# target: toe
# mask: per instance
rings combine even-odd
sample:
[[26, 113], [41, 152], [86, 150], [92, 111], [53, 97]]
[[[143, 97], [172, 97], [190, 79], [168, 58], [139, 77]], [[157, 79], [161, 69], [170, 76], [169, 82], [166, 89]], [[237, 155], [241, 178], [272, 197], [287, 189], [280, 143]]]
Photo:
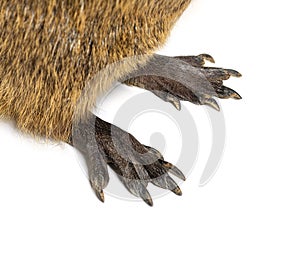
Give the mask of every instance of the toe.
[[211, 107], [217, 111], [220, 111], [220, 107], [215, 99], [211, 98], [207, 98], [204, 103], [206, 104], [204, 105], [207, 105]]
[[145, 181], [137, 179], [130, 179], [122, 177], [120, 177], [120, 179], [129, 192], [135, 196], [141, 198], [144, 202], [150, 206], [153, 206], [153, 202], [151, 196], [146, 187], [147, 183]]
[[148, 173], [151, 178], [151, 183], [158, 187], [169, 190], [176, 194], [177, 195], [182, 195], [182, 193], [179, 187], [175, 181], [170, 177], [164, 167], [162, 167], [160, 163], [156, 163], [151, 166], [152, 167], [147, 167], [147, 169]]
[[222, 87], [215, 87], [215, 91], [216, 91], [218, 97], [222, 99], [226, 99], [230, 98], [238, 100], [242, 99], [242, 98], [237, 92], [232, 89], [225, 86], [220, 86]]
[[173, 175], [184, 181], [186, 180], [185, 176], [184, 175], [177, 167], [170, 163], [165, 161], [161, 161], [161, 163], [166, 170]]
[[144, 145], [147, 150], [148, 148], [149, 152], [150, 152], [154, 155], [159, 159], [164, 160], [164, 158], [162, 154], [157, 150], [155, 148]]
[[231, 69], [227, 69], [225, 70], [230, 76], [234, 77], [238, 77], [236, 78], [242, 77], [242, 74], [237, 71]]

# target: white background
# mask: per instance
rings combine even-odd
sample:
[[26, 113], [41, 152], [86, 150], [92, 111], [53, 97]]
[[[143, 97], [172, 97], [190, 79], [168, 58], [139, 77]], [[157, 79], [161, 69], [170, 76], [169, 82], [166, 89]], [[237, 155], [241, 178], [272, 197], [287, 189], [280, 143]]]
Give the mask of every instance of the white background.
[[[181, 198], [171, 194], [155, 200], [155, 206], [151, 209], [141, 202], [129, 202], [106, 195], [106, 204], [101, 204], [94, 196], [83, 173], [77, 157], [72, 148], [62, 145], [44, 144], [23, 136], [12, 128], [10, 123], [0, 122], [0, 253], [110, 253], [227, 253], [299, 253], [300, 221], [299, 197], [300, 193], [299, 152], [300, 134], [298, 95], [300, 90], [299, 77], [300, 40], [298, 36], [300, 23], [298, 1], [281, 1], [195, 0], [175, 27], [167, 44], [159, 53], [171, 55], [209, 53], [214, 56], [218, 66], [237, 69], [244, 75], [242, 79], [226, 81], [227, 85], [237, 90], [243, 97], [242, 101], [221, 101], [227, 128], [225, 153], [218, 172], [211, 182], [201, 189], [198, 185], [206, 158], [200, 157], [191, 175], [181, 187], [184, 193]], [[195, 115], [199, 112], [199, 124], [207, 124], [207, 119], [201, 116], [203, 109], [186, 104]], [[142, 129], [136, 128], [133, 134], [139, 138], [145, 134]], [[154, 130], [160, 123], [153, 123]], [[206, 150], [205, 141], [201, 149]]]

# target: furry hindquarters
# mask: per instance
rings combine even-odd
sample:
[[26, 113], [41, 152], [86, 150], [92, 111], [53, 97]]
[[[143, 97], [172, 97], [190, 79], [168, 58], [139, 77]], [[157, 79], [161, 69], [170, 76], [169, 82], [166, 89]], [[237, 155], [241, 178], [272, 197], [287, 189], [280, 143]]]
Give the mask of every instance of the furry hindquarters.
[[[118, 80], [145, 62], [152, 53], [165, 42], [170, 31], [175, 22], [189, 4], [190, 0], [171, 0], [91, 1], [77, 0], [73, 1], [43, 0], [39, 1], [31, 0], [1, 0], [0, 5], [0, 115], [14, 119], [19, 129], [36, 136], [41, 136], [67, 142], [71, 134], [72, 124], [75, 118], [85, 116], [95, 103], [95, 98], [105, 91], [113, 82]], [[124, 59], [135, 56], [139, 58], [129, 64], [121, 64]], [[104, 74], [98, 82], [92, 82], [100, 71]], [[117, 65], [121, 62], [120, 66], [112, 71], [111, 65]]]

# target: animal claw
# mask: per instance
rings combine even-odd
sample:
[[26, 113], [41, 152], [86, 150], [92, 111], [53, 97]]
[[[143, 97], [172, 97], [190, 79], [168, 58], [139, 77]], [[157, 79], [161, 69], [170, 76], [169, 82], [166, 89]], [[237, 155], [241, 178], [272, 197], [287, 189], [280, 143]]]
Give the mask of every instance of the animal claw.
[[226, 69], [226, 71], [230, 76], [240, 78], [238, 77], [242, 77], [242, 74], [237, 71], [230, 69]]
[[167, 169], [167, 171], [180, 179], [184, 181], [186, 180], [186, 178], [182, 172], [175, 166], [172, 164], [168, 162], [162, 161], [162, 165]]
[[180, 188], [177, 186], [175, 189], [171, 190], [173, 193], [179, 196], [182, 196], [182, 192]]
[[212, 63], [215, 63], [215, 61], [213, 57], [211, 55], [207, 54], [199, 54], [201, 55], [196, 56], [200, 58], [203, 63], [204, 61], [204, 65], [205, 64], [204, 60], [206, 60]]
[[215, 99], [211, 98], [207, 98], [203, 101], [204, 105], [208, 105], [209, 106], [217, 111], [220, 111], [220, 107]]
[[151, 179], [151, 181], [152, 183], [157, 186], [161, 188], [170, 190], [171, 191], [177, 195], [181, 195], [182, 193], [180, 189], [176, 183], [168, 174], [165, 174], [153, 179]]
[[97, 197], [100, 201], [104, 203], [105, 202], [105, 198], [103, 190], [97, 191], [95, 189], [95, 193]]
[[170, 95], [168, 95], [167, 98], [168, 102], [170, 102], [179, 112], [181, 109], [181, 104], [179, 99], [174, 96]]

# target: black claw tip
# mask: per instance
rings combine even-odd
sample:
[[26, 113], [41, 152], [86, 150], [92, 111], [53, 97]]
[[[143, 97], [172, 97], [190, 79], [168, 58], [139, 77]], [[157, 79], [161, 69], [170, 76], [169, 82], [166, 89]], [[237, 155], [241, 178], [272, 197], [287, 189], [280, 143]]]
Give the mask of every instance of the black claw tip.
[[227, 88], [228, 89], [228, 93], [229, 97], [234, 99], [239, 100], [243, 98], [235, 91], [233, 89]]
[[242, 97], [237, 93], [233, 93], [235, 94], [232, 94], [231, 98], [238, 100], [242, 99]]

